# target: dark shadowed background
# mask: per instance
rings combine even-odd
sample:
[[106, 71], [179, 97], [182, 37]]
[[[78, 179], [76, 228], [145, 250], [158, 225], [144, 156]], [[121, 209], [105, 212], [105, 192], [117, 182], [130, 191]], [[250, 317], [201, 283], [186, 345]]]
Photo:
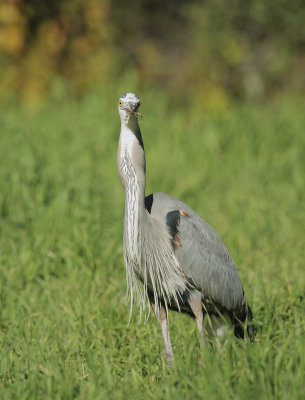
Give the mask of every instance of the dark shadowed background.
[[125, 1], [111, 0], [2, 0], [0, 6], [0, 98], [2, 102], [14, 94], [28, 104], [38, 102], [44, 97], [59, 98], [68, 93], [80, 96], [90, 89], [123, 79], [126, 75], [141, 88], [147, 86], [166, 88], [175, 103], [196, 102], [206, 109], [225, 110], [231, 101], [248, 99], [261, 101], [287, 93], [301, 94], [305, 86], [305, 37], [304, 32], [305, 6], [302, 0], [209, 0], [203, 1], [189, 0], [131, 0]]

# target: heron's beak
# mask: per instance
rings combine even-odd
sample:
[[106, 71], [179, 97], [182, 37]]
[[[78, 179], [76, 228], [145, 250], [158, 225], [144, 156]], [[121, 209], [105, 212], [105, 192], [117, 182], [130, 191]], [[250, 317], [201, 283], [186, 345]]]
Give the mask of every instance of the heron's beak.
[[138, 109], [137, 105], [136, 105], [129, 103], [129, 106], [127, 107], [125, 107], [126, 112], [131, 116], [133, 116], [133, 115], [137, 117], [137, 118], [141, 118], [144, 116], [138, 112], [137, 111], [137, 107]]
[[126, 105], [125, 108], [126, 112], [131, 116], [132, 116], [135, 110], [135, 106], [134, 105], [129, 103], [128, 108]]

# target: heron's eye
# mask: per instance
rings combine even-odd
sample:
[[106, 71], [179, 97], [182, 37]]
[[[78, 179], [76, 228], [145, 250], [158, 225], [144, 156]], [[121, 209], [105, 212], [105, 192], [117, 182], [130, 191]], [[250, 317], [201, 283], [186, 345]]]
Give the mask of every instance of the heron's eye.
[[122, 106], [123, 103], [122, 100], [119, 100], [118, 102], [119, 106]]

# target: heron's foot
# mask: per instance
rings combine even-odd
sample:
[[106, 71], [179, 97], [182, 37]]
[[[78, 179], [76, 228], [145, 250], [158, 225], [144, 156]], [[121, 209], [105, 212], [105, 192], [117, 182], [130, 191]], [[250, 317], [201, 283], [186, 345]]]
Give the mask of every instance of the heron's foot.
[[168, 368], [172, 368], [173, 366], [174, 361], [174, 357], [172, 353], [161, 352], [158, 356], [159, 358], [163, 358], [165, 355], [166, 359], [166, 363]]

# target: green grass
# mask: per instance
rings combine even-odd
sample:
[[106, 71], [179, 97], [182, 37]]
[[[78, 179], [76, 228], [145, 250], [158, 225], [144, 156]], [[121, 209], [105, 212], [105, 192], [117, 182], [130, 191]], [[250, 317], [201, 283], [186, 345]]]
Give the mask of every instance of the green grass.
[[146, 324], [139, 323], [136, 312], [127, 327], [129, 307], [125, 302], [125, 274], [122, 252], [122, 238], [124, 199], [116, 168], [116, 150], [120, 128], [115, 102], [120, 93], [91, 95], [81, 102], [72, 101], [42, 109], [39, 113], [27, 112], [10, 107], [1, 110], [0, 167], [0, 279], [1, 285], [0, 300], [0, 399], [7, 399], [252, 399], [304, 399], [305, 343], [304, 293], [305, 289], [304, 251], [305, 191], [305, 114], [300, 105], [283, 103], [262, 108], [247, 106], [235, 107], [227, 117], [204, 116], [197, 110], [185, 112], [180, 109], [166, 112], [166, 98], [160, 94], [142, 93], [144, 119], [141, 123], [147, 158], [147, 193], [154, 191], [168, 192], [189, 204], [213, 226], [229, 249], [236, 264], [255, 317], [257, 332], [255, 345], [231, 338], [225, 346], [205, 352], [205, 368], [200, 363], [201, 354], [195, 320], [177, 313], [170, 313], [170, 330], [176, 361], [174, 371], [168, 371], [163, 358], [157, 356], [164, 350], [158, 322], [151, 316]]

